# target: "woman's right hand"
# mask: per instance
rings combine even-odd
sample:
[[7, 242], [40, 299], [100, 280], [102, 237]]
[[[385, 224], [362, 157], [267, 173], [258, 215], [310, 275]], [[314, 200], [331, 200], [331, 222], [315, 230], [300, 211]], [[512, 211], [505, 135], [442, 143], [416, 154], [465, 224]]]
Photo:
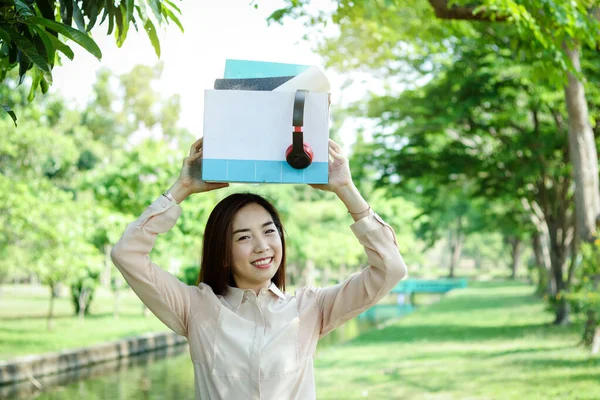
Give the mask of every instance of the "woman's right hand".
[[194, 193], [205, 192], [221, 188], [228, 187], [229, 183], [218, 183], [206, 182], [201, 179], [202, 173], [203, 138], [199, 138], [191, 147], [189, 156], [184, 159], [181, 171], [177, 180], [170, 190], [173, 197], [179, 204], [186, 197]]

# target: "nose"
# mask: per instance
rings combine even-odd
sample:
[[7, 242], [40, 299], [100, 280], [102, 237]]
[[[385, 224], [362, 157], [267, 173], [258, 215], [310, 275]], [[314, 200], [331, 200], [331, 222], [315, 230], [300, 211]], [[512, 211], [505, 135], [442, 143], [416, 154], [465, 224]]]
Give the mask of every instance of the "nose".
[[254, 251], [257, 253], [264, 253], [268, 251], [269, 249], [269, 247], [267, 243], [264, 239], [261, 238], [257, 240], [256, 243]]

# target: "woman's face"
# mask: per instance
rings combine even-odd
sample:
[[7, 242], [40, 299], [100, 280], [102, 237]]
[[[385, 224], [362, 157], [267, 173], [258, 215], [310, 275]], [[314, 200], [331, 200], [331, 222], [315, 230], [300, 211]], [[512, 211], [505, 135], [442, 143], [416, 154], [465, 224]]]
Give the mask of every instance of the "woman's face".
[[279, 233], [269, 212], [258, 204], [252, 203], [240, 209], [233, 218], [232, 227], [232, 271], [237, 287], [244, 289], [252, 289], [256, 292], [269, 286], [280, 265], [282, 256], [282, 243]]

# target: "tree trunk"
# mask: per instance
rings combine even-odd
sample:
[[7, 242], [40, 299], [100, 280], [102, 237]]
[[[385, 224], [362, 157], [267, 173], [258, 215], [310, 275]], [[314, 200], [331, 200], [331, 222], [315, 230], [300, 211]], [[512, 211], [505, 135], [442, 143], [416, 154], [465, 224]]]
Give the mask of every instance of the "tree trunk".
[[457, 220], [457, 227], [454, 235], [450, 234], [451, 257], [450, 264], [449, 274], [449, 278], [455, 278], [455, 269], [459, 262], [462, 252], [463, 241], [462, 238], [462, 216], [459, 216]]
[[557, 299], [557, 295], [568, 288], [566, 280], [564, 278], [564, 266], [566, 262], [566, 252], [569, 243], [565, 243], [563, 238], [559, 237], [559, 232], [560, 228], [558, 223], [556, 222], [549, 224], [551, 259], [551, 266], [552, 276], [556, 286], [556, 290], [552, 294], [558, 301], [555, 308], [555, 320], [553, 323], [556, 325], [567, 325], [569, 322], [569, 304], [563, 296]]
[[596, 328], [598, 327], [598, 322], [597, 317], [595, 312], [589, 309], [586, 314], [586, 322], [584, 327], [584, 331], [582, 337], [582, 341], [585, 346], [591, 346], [593, 342], [595, 335]]
[[90, 289], [83, 287], [82, 287], [79, 293], [78, 299], [78, 315], [79, 321], [83, 321], [84, 320], [88, 302], [89, 295], [90, 293]]
[[600, 350], [600, 326], [597, 326], [595, 330], [594, 336], [592, 344], [591, 353], [593, 355], [597, 355]]
[[[591, 242], [596, 225], [596, 219], [600, 213], [600, 190], [598, 172], [598, 158], [593, 131], [589, 121], [589, 114], [582, 83], [573, 73], [568, 72], [568, 82], [564, 89], [569, 121], [568, 135], [569, 139], [569, 150], [570, 160], [573, 167], [575, 182], [575, 206], [579, 237], [582, 241]], [[580, 55], [578, 46], [571, 48], [564, 42], [563, 47], [576, 70], [580, 72]]]
[[[592, 354], [597, 354], [600, 349], [600, 322], [598, 319], [598, 313], [594, 310], [588, 310], [587, 315], [586, 322], [583, 334], [583, 341], [586, 346], [591, 346], [592, 350]], [[593, 291], [597, 292], [600, 285], [600, 275], [596, 275], [591, 277], [593, 284]]]
[[53, 327], [54, 305], [54, 298], [56, 297], [55, 292], [55, 284], [53, 283], [51, 284], [50, 285], [50, 291], [51, 295], [50, 300], [48, 313], [47, 318], [47, 329], [48, 331], [52, 331]]
[[450, 262], [449, 278], [454, 278], [455, 276], [455, 270], [457, 265], [458, 265], [462, 252], [462, 241], [457, 241], [452, 247], [451, 264]]
[[475, 269], [479, 271], [481, 271], [482, 267], [482, 262], [483, 264], [482, 258], [480, 254], [476, 254], [474, 258], [475, 264]]
[[556, 307], [554, 325], [558, 325], [562, 326], [570, 324], [570, 307], [568, 302], [563, 298], [561, 298], [558, 303]]
[[517, 276], [518, 267], [520, 263], [520, 260], [522, 252], [522, 241], [518, 238], [512, 237], [508, 239], [511, 245], [511, 255], [512, 259], [511, 274], [511, 280], [515, 280]]
[[545, 294], [549, 295], [552, 293], [552, 289], [550, 283], [549, 264], [547, 264], [544, 254], [542, 240], [542, 235], [539, 233], [535, 233], [532, 238], [532, 246], [534, 254], [536, 268], [538, 272], [538, 283], [537, 294], [541, 296]]

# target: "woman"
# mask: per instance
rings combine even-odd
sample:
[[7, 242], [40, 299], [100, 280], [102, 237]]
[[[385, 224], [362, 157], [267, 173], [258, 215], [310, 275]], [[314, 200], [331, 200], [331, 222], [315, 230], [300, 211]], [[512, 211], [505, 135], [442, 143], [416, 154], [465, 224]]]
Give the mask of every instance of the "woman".
[[225, 187], [225, 183], [208, 183], [199, 179], [202, 154], [202, 138], [193, 145], [173, 186], [148, 207], [138, 220], [129, 225], [112, 252], [113, 261], [134, 291], [155, 315], [176, 333], [187, 337], [194, 369], [196, 397], [200, 399], [312, 399], [316, 398], [313, 371], [313, 358], [318, 340], [334, 329], [377, 303], [406, 275], [406, 266], [399, 254], [394, 231], [373, 212], [353, 184], [348, 163], [335, 142], [330, 141], [329, 183], [325, 185], [310, 185], [318, 189], [335, 192], [355, 221], [351, 228], [366, 252], [370, 266], [337, 285], [324, 288], [305, 287], [298, 290], [292, 295], [285, 293], [285, 241], [279, 216], [273, 206], [259, 196], [248, 194], [234, 194], [221, 201], [211, 213], [205, 229], [200, 275], [198, 286], [188, 286], [151, 262], [149, 256], [158, 234], [166, 232], [174, 226], [181, 212], [179, 204], [190, 195]]

